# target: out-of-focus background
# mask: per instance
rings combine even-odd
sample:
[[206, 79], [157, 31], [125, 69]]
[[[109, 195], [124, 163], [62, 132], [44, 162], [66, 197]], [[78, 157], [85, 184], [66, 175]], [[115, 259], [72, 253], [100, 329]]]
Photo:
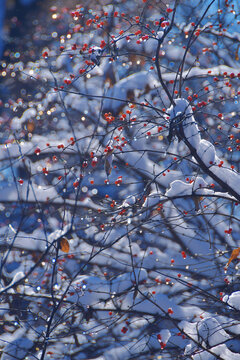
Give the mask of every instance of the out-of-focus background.
[[[40, 8], [40, 3], [44, 1], [28, 0], [1, 0], [0, 3], [0, 54], [1, 58], [8, 55], [9, 51], [9, 45], [14, 46], [16, 39], [20, 39], [23, 34], [25, 28], [31, 26], [31, 21], [29, 21], [29, 13], [31, 18], [31, 12]], [[3, 53], [6, 49], [6, 54]]]

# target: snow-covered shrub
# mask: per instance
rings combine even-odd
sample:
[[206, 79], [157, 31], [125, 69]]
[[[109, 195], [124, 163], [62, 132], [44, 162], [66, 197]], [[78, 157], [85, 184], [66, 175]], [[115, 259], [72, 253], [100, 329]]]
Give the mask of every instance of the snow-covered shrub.
[[[161, 359], [240, 359], [239, 334], [239, 273], [237, 261], [240, 252], [239, 233], [240, 180], [239, 169], [239, 81], [238, 45], [239, 7], [237, 1], [190, 1], [162, 2], [145, 0], [108, 2], [102, 0], [87, 2], [81, 5], [74, 1], [55, 6], [49, 5], [49, 12], [45, 14], [50, 30], [44, 44], [28, 61], [2, 62], [2, 75], [7, 92], [2, 94], [2, 141], [0, 150], [1, 176], [0, 190], [1, 248], [2, 253], [0, 272], [1, 315], [0, 344], [3, 359]], [[42, 23], [37, 31], [48, 32]], [[33, 41], [38, 43], [39, 35], [35, 34]], [[12, 99], [6, 99], [10, 88]]]

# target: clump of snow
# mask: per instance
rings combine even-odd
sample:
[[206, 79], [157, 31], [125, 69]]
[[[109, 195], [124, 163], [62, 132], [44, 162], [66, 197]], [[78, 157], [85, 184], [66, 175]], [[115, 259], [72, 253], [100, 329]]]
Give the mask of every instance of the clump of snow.
[[159, 334], [160, 334], [161, 338], [161, 340], [163, 343], [167, 344], [168, 341], [171, 336], [171, 332], [169, 330], [165, 329], [164, 329], [162, 330], [161, 330]]
[[28, 352], [33, 346], [34, 345], [33, 341], [25, 337], [20, 337], [18, 338], [17, 338], [10, 343], [6, 345], [3, 351], [3, 354], [1, 358], [3, 360], [23, 359], [24, 359]]
[[[205, 181], [202, 177], [197, 177], [196, 180], [191, 183], [187, 183], [180, 180], [176, 180], [171, 183], [170, 185], [170, 189], [166, 191], [165, 195], [168, 197], [174, 197], [187, 195], [186, 196], [192, 195], [194, 191], [194, 193], [203, 193], [202, 189], [206, 188], [207, 187], [207, 183]], [[211, 189], [210, 192], [214, 192]]]
[[174, 180], [170, 185], [170, 189], [166, 191], [165, 195], [168, 197], [173, 197], [177, 196], [190, 195], [192, 194], [193, 185], [188, 183], [186, 183], [180, 180]]
[[201, 359], [208, 360], [214, 360], [219, 358], [225, 360], [240, 360], [240, 355], [229, 350], [227, 346], [224, 344], [222, 344], [215, 347], [211, 348], [211, 352], [215, 354], [217, 356], [216, 357], [208, 352], [208, 351], [199, 350], [198, 353], [195, 354], [191, 356], [191, 359], [196, 360], [203, 360]]
[[65, 225], [63, 229], [58, 229], [51, 233], [48, 237], [48, 241], [51, 243], [56, 240], [61, 238], [61, 237], [65, 236], [70, 229], [71, 228], [71, 224], [66, 224], [68, 225]]
[[[215, 353], [214, 349], [218, 349], [218, 345], [224, 344], [230, 337], [222, 327], [218, 320], [212, 317], [207, 317], [198, 322], [192, 323], [186, 321], [182, 321], [179, 325], [183, 330], [185, 334], [189, 335], [192, 339], [185, 349], [185, 355], [189, 355], [197, 352], [198, 347], [196, 343], [200, 343], [204, 348], [212, 348], [211, 351]], [[200, 348], [201, 354], [202, 356], [202, 348]], [[200, 359], [200, 357], [196, 357], [196, 359]]]
[[68, 54], [61, 54], [61, 55], [57, 57], [56, 62], [56, 68], [58, 69], [62, 69], [60, 68], [66, 67], [67, 71], [72, 71], [71, 63], [71, 59], [70, 59]]
[[217, 345], [223, 343], [230, 338], [230, 337], [222, 327], [219, 322], [215, 319], [210, 317], [207, 318], [202, 320], [197, 324], [196, 329], [199, 337], [201, 341], [205, 341], [204, 342], [209, 344], [210, 348]]
[[9, 290], [11, 291], [9, 292], [13, 292], [12, 287], [23, 279], [24, 279], [25, 276], [23, 272], [21, 271], [20, 271], [16, 273], [13, 278], [11, 282], [5, 287], [1, 287], [0, 290], [1, 293], [5, 292]]
[[200, 177], [197, 177], [193, 183], [193, 190], [195, 190], [195, 191], [202, 188], [206, 188], [208, 184], [206, 182], [203, 178], [199, 176]]
[[[116, 114], [121, 107], [126, 104], [124, 103], [128, 98], [128, 94], [130, 91], [134, 92], [137, 90], [144, 92], [148, 86], [151, 90], [159, 85], [156, 79], [153, 75], [148, 72], [144, 71], [139, 72], [122, 79], [118, 82], [111, 88], [107, 91], [106, 96], [115, 99], [105, 99], [103, 105], [103, 112], [108, 111], [113, 112], [111, 113]], [[118, 98], [120, 100], [114, 100]]]
[[5, 192], [1, 192], [0, 199], [0, 201], [16, 201], [18, 198], [26, 202], [31, 202], [40, 201], [38, 202], [46, 201], [50, 199], [58, 198], [58, 194], [56, 190], [53, 186], [45, 186], [37, 185], [36, 183], [32, 182], [31, 186], [29, 187], [27, 183], [25, 182], [20, 186], [19, 184], [19, 189], [18, 189], [13, 185], [10, 186], [6, 188]]
[[74, 289], [74, 293], [69, 297], [69, 301], [75, 303], [77, 302], [85, 306], [90, 306], [99, 305], [100, 300], [109, 299], [110, 287], [106, 280], [102, 280], [95, 276], [89, 276], [81, 275], [76, 278], [72, 285], [71, 290]]
[[[240, 180], [240, 174], [224, 166], [221, 166], [220, 160], [219, 163], [214, 166], [211, 170], [216, 176], [228, 185], [232, 189], [237, 193], [240, 195], [240, 190], [239, 186]], [[219, 165], [220, 163], [220, 167]]]
[[161, 194], [159, 192], [155, 191], [153, 193], [152, 191], [149, 195], [145, 200], [143, 204], [143, 209], [144, 209], [147, 208], [145, 209], [151, 208], [159, 203], [159, 202], [162, 198], [161, 199]]
[[210, 166], [210, 165], [215, 163], [216, 157], [216, 152], [214, 147], [209, 141], [202, 139], [199, 144], [198, 148], [197, 149], [197, 153], [198, 155], [205, 164], [206, 166]]
[[237, 292], [233, 292], [230, 296], [226, 295], [223, 297], [223, 301], [227, 303], [231, 306], [235, 308], [236, 310], [240, 310], [240, 291], [235, 291]]
[[136, 202], [136, 197], [133, 195], [129, 195], [124, 201], [122, 205], [122, 207], [128, 207], [133, 206]]
[[17, 130], [21, 129], [23, 123], [31, 118], [34, 118], [36, 116], [37, 112], [35, 108], [30, 108], [26, 110], [25, 110], [22, 115], [21, 118], [15, 117], [12, 120], [12, 128], [15, 130]]
[[170, 123], [176, 119], [176, 117], [178, 117], [182, 116], [182, 123], [179, 125], [182, 126], [183, 131], [186, 138], [193, 147], [196, 148], [198, 147], [201, 140], [200, 134], [199, 133], [199, 129], [195, 120], [193, 116], [192, 109], [190, 105], [186, 99], [181, 98], [179, 99], [175, 99], [175, 105], [171, 105], [171, 107], [165, 111], [169, 114], [170, 118]]
[[[178, 134], [180, 139], [182, 135], [191, 145], [197, 152], [198, 155], [201, 160], [207, 167], [211, 167], [210, 171], [219, 178], [219, 181], [225, 182], [229, 187], [229, 193], [231, 194], [235, 193], [240, 194], [239, 189], [240, 175], [223, 165], [224, 162], [219, 159], [216, 154], [215, 148], [210, 142], [205, 140], [201, 138], [197, 124], [193, 116], [191, 107], [186, 99], [175, 99], [175, 105], [171, 105], [167, 112], [170, 116], [170, 132], [172, 124], [172, 128], [173, 134]], [[180, 183], [181, 189], [184, 194], [189, 195], [189, 189], [186, 184], [184, 185]], [[170, 194], [176, 193], [173, 190]], [[180, 123], [176, 120], [179, 118]], [[230, 189], [234, 190], [232, 193]], [[180, 133], [184, 131], [184, 134]], [[175, 125], [174, 120], [176, 123]]]

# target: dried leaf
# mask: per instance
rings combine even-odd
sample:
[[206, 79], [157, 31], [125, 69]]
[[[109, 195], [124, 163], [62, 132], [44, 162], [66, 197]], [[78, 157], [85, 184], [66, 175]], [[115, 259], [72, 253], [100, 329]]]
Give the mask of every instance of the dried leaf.
[[228, 267], [232, 261], [238, 257], [240, 252], [240, 247], [238, 248], [233, 250], [227, 264], [226, 263], [226, 267]]
[[89, 320], [91, 320], [93, 317], [93, 310], [91, 306], [90, 305], [85, 313], [85, 318], [88, 324]]
[[60, 240], [60, 248], [63, 252], [68, 253], [69, 253], [70, 247], [68, 240], [66, 238], [62, 237]]
[[134, 293], [133, 296], [134, 301], [135, 300], [138, 294], [138, 287], [135, 287]]
[[238, 61], [239, 61], [239, 54], [238, 56], [239, 47], [240, 45], [238, 45], [235, 55], [235, 60]]
[[201, 201], [203, 200], [203, 197], [201, 196], [193, 196], [193, 200], [195, 205], [195, 211], [197, 211], [201, 208], [199, 206]]
[[27, 124], [27, 128], [28, 132], [32, 133], [33, 132], [35, 128], [35, 124], [34, 124], [33, 120], [29, 120]]
[[104, 165], [107, 176], [109, 176], [111, 174], [112, 168], [112, 163], [113, 159], [112, 158], [112, 154], [108, 154], [105, 159], [105, 163]]

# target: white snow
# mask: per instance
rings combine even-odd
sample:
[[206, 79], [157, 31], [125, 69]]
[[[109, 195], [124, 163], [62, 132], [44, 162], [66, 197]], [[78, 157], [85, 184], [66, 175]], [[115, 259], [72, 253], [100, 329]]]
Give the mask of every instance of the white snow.
[[209, 141], [202, 139], [199, 144], [197, 148], [197, 153], [198, 155], [204, 163], [208, 166], [215, 163], [216, 157], [216, 152], [214, 147]]
[[9, 339], [11, 342], [6, 341], [6, 342], [1, 339], [0, 340], [0, 344], [2, 347], [3, 343], [5, 345], [3, 351], [1, 359], [4, 360], [24, 359], [26, 356], [28, 352], [33, 346], [34, 345], [33, 341], [26, 337], [25, 333], [25, 329], [18, 329], [22, 331], [15, 331], [15, 332], [12, 336], [11, 340]]
[[21, 118], [15, 117], [12, 119], [12, 123], [11, 125], [14, 130], [18, 130], [21, 129], [23, 123], [28, 120], [31, 119], [35, 118], [37, 112], [35, 108], [30, 108], [26, 110], [25, 110], [22, 115]]
[[223, 297], [223, 301], [227, 303], [237, 310], [240, 310], [240, 291], [237, 291], [230, 294], [231, 295], [226, 295]]
[[171, 105], [171, 107], [165, 111], [169, 114], [170, 118], [170, 122], [182, 114], [183, 116], [182, 125], [181, 123], [186, 138], [194, 148], [198, 148], [201, 138], [199, 133], [199, 129], [197, 125], [193, 116], [192, 109], [187, 100], [182, 98], [179, 99], [175, 99], [175, 105]]
[[113, 114], [117, 113], [119, 109], [123, 106], [128, 98], [128, 91], [136, 92], [138, 90], [144, 93], [147, 87], [151, 89], [159, 86], [159, 84], [155, 77], [150, 73], [145, 71], [141, 71], [120, 80], [112, 87], [107, 91], [106, 96], [111, 99], [105, 99], [103, 105], [103, 112], [109, 111], [113, 113]]

